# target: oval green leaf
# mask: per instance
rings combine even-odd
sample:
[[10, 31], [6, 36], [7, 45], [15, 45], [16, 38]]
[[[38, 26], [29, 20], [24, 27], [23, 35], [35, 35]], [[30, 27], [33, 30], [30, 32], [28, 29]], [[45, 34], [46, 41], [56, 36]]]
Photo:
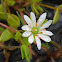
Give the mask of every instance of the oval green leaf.
[[21, 47], [21, 51], [22, 59], [26, 58], [27, 62], [30, 62], [30, 51], [28, 47], [29, 46], [23, 45]]
[[57, 22], [59, 19], [59, 10], [57, 9], [54, 16], [52, 24], [58, 23]]
[[18, 17], [16, 15], [12, 14], [8, 14], [8, 18], [7, 21], [9, 25], [15, 27], [16, 28], [20, 26], [20, 21]]
[[8, 40], [12, 38], [14, 33], [7, 29], [1, 34], [0, 38], [0, 42], [8, 41]]

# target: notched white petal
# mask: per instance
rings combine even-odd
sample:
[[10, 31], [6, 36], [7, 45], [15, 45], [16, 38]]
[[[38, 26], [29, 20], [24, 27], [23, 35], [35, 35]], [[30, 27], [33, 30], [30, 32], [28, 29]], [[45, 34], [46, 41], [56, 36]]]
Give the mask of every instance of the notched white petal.
[[41, 42], [39, 38], [37, 37], [39, 36], [35, 36], [36, 41], [37, 45], [37, 47], [40, 51], [41, 47]]
[[24, 37], [28, 37], [31, 33], [32, 32], [25, 32], [21, 35]]
[[31, 29], [28, 25], [24, 25], [23, 27], [22, 25], [22, 30], [31, 31]]
[[32, 21], [30, 19], [27, 15], [24, 15], [24, 18], [27, 24], [30, 26], [32, 25]]
[[30, 15], [33, 25], [36, 26], [36, 18], [34, 13], [32, 12], [31, 11]]
[[39, 37], [41, 37], [41, 39], [47, 42], [50, 42], [51, 40], [52, 39], [48, 36], [42, 34], [38, 34]]
[[31, 45], [32, 44], [34, 40], [34, 36], [32, 34], [30, 37], [29, 35], [28, 41]]
[[40, 26], [40, 30], [47, 28], [51, 25], [52, 21], [53, 20], [51, 20], [47, 21], [46, 24], [45, 22], [41, 28]]
[[37, 24], [37, 26], [39, 26], [45, 21], [47, 13], [43, 13], [39, 18], [38, 20], [39, 22]]
[[45, 30], [41, 31], [42, 33], [43, 34], [51, 36], [54, 34], [50, 31], [43, 31]]

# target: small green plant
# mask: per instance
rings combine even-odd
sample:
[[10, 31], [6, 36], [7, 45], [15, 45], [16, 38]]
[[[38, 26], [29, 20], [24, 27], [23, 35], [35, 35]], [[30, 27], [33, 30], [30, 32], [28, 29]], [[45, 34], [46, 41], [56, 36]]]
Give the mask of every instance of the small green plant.
[[[53, 34], [52, 32], [46, 30], [45, 28], [47, 28], [51, 25], [52, 21], [54, 25], [58, 20], [59, 18], [59, 8], [62, 8], [62, 5], [58, 6], [57, 10], [54, 17], [53, 21], [51, 20], [46, 19], [46, 17], [47, 13], [43, 13], [36, 22], [36, 18], [35, 15], [32, 11], [30, 14], [30, 18], [26, 15], [24, 15], [24, 19], [28, 25], [25, 25], [21, 17], [20, 16], [20, 15], [17, 11], [17, 15], [19, 16], [17, 16], [14, 14], [8, 13], [6, 9], [5, 10], [6, 7], [3, 1], [3, 0], [1, 0], [2, 3], [0, 5], [0, 19], [2, 20], [6, 20], [8, 24], [8, 26], [0, 22], [0, 25], [4, 27], [5, 27], [5, 29], [1, 27], [0, 26], [0, 31], [2, 31], [2, 34], [0, 36], [0, 42], [4, 42], [3, 43], [11, 39], [12, 38], [16, 40], [20, 45], [21, 55], [22, 55], [22, 59], [26, 58], [27, 62], [30, 62], [30, 59], [32, 55], [31, 52], [30, 48], [31, 49], [29, 46], [31, 46], [32, 43], [36, 44], [38, 49], [41, 50], [41, 47], [43, 47], [45, 51], [48, 51], [49, 47], [48, 42], [49, 42], [59, 48], [60, 46], [58, 44], [51, 40], [50, 36], [54, 35]], [[36, 12], [38, 14], [39, 14], [38, 10], [43, 11], [43, 7], [42, 9], [37, 3], [40, 3], [42, 1], [40, 0], [30, 0], [31, 2], [32, 10]], [[14, 0], [6, 0], [4, 1], [8, 2], [8, 4], [12, 6], [13, 4], [14, 6], [15, 2]], [[21, 28], [23, 29], [21, 30], [16, 29], [20, 26], [20, 25], [20, 21], [23, 26]], [[42, 44], [40, 39], [44, 40], [46, 43], [46, 45]], [[19, 41], [21, 42], [18, 42]]]
[[39, 15], [39, 12], [37, 11], [39, 11], [43, 12], [43, 8], [38, 4], [43, 0], [29, 0], [31, 1], [31, 5], [32, 11]]

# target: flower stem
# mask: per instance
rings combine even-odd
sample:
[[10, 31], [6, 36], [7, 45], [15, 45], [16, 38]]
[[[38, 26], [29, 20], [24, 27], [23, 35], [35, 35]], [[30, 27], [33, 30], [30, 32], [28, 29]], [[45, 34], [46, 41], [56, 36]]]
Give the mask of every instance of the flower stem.
[[13, 29], [6, 25], [2, 23], [0, 23], [0, 25], [1, 25], [6, 28], [16, 33], [16, 30]]
[[48, 42], [46, 42], [46, 45], [48, 49], [49, 47]]
[[59, 45], [55, 42], [54, 41], [50, 41], [50, 43], [57, 47], [60, 47], [60, 45]]

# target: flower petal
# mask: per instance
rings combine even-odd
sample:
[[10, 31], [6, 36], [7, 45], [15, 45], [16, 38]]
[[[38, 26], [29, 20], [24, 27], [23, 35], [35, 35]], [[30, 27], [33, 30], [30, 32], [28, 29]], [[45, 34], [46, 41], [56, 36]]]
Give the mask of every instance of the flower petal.
[[47, 42], [50, 42], [51, 40], [52, 39], [48, 36], [42, 34], [38, 34], [39, 37], [41, 37], [41, 39]]
[[54, 34], [50, 31], [43, 31], [45, 30], [41, 31], [42, 33], [43, 34], [51, 36]]
[[30, 14], [33, 25], [36, 26], [36, 18], [34, 13], [32, 11]]
[[39, 26], [43, 23], [46, 18], [47, 13], [43, 13], [39, 18], [38, 22], [39, 21], [37, 24], [37, 26]]
[[24, 37], [28, 37], [31, 33], [32, 32], [25, 32], [21, 35]]
[[40, 30], [47, 28], [51, 25], [52, 21], [53, 20], [51, 20], [47, 21], [46, 24], [45, 22], [41, 28], [40, 26]]
[[28, 25], [24, 25], [23, 27], [22, 25], [22, 30], [31, 31], [31, 29]]
[[39, 36], [35, 36], [36, 41], [38, 49], [40, 50], [41, 48], [41, 42], [39, 38], [37, 37]]
[[34, 40], [34, 36], [32, 34], [30, 37], [29, 35], [28, 41], [31, 45], [32, 44]]
[[28, 16], [26, 15], [24, 15], [24, 18], [26, 22], [29, 26], [32, 26], [32, 22]]

